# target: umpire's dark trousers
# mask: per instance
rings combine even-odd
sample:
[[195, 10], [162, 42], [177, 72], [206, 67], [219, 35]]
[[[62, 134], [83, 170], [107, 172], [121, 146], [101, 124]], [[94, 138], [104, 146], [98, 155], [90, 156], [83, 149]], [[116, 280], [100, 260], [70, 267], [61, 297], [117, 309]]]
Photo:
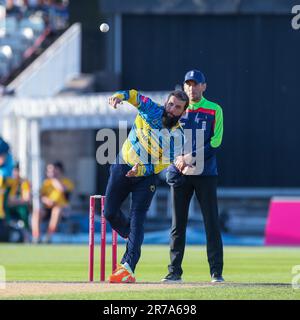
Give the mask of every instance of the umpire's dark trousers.
[[[129, 264], [133, 272], [140, 257], [141, 253], [141, 247], [144, 237], [144, 222], [153, 197], [156, 189], [156, 176], [154, 175], [142, 177], [126, 177], [126, 173], [132, 168], [125, 164], [112, 164], [110, 168], [110, 175], [106, 191], [106, 197], [104, 214], [106, 218], [110, 223], [112, 228], [118, 232], [123, 237], [128, 239], [125, 253], [121, 261], [122, 265], [126, 262]], [[120, 209], [123, 202], [131, 192], [132, 197], [131, 200], [131, 206], [129, 215], [125, 215]]]
[[169, 266], [169, 272], [177, 274], [181, 276], [183, 272], [182, 267], [181, 267], [184, 254], [186, 239], [186, 230], [188, 218], [188, 212], [191, 199], [194, 191], [199, 202], [203, 217], [206, 234], [207, 246], [207, 253], [211, 276], [214, 273], [222, 274], [223, 268], [223, 247], [218, 218], [218, 210], [216, 189], [217, 189], [217, 176], [185, 176], [185, 182], [179, 186], [171, 187], [173, 205], [172, 218], [171, 238], [170, 241], [170, 255], [171, 263]]

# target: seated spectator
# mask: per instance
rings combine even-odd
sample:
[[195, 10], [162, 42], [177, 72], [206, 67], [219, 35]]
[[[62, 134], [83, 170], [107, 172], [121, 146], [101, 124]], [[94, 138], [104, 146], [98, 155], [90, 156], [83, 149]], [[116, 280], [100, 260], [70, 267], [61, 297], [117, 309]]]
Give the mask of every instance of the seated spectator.
[[67, 28], [69, 16], [68, 5], [68, 1], [62, 0], [61, 1], [57, 0], [36, 0], [32, 1], [28, 0], [24, 0], [24, 4], [26, 8], [25, 16], [31, 16], [37, 14], [42, 17], [44, 21], [46, 26], [50, 28], [52, 32]]
[[5, 189], [6, 191], [5, 182], [5, 178], [2, 177], [4, 176], [0, 176], [0, 220], [3, 221], [4, 221], [5, 217], [5, 208], [4, 210], [5, 204]]
[[12, 221], [22, 221], [24, 225], [24, 234], [26, 242], [29, 238], [29, 215], [30, 211], [31, 197], [30, 184], [28, 180], [21, 178], [20, 173], [19, 165], [16, 164], [13, 171], [13, 178], [7, 178], [5, 183], [6, 189], [6, 201], [5, 210], [6, 220], [8, 223]]
[[44, 243], [50, 243], [51, 241], [52, 235], [56, 232], [59, 221], [64, 210], [66, 210], [69, 206], [69, 201], [70, 195], [74, 188], [73, 182], [69, 179], [63, 176], [64, 170], [63, 166], [61, 162], [56, 162], [47, 165], [46, 174], [47, 177], [44, 181], [41, 190], [41, 195], [42, 209], [34, 210], [32, 217], [32, 243], [40, 243], [40, 220], [45, 219], [50, 219]]

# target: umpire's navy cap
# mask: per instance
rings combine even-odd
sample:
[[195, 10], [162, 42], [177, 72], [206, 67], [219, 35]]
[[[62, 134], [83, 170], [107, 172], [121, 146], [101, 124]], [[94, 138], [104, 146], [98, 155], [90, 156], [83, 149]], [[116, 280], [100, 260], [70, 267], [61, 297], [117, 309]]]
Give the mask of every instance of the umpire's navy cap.
[[192, 71], [188, 71], [185, 76], [184, 83], [189, 80], [193, 80], [194, 81], [198, 84], [201, 83], [205, 83], [205, 79], [204, 75], [201, 71], [197, 70], [190, 70]]

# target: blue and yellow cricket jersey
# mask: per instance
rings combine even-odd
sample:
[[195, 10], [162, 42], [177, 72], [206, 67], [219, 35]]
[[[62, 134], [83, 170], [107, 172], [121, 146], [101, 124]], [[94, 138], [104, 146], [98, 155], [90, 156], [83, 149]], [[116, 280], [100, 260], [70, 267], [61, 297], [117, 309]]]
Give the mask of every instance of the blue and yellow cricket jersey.
[[163, 128], [162, 119], [164, 107], [154, 102], [148, 97], [144, 96], [135, 90], [130, 90], [126, 91], [119, 91], [114, 96], [135, 106], [138, 110], [138, 114], [127, 138], [122, 147], [121, 156], [124, 162], [132, 167], [137, 163], [139, 164], [137, 176], [146, 176], [158, 173], [169, 166], [177, 155], [181, 154], [184, 141], [183, 128], [178, 124], [172, 129]]

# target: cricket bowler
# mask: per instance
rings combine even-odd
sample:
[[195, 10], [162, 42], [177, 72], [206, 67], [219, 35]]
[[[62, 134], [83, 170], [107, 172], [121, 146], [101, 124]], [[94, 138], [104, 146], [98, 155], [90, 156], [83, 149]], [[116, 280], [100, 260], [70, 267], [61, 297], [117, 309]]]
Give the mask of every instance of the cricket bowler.
[[[189, 99], [185, 92], [177, 90], [170, 93], [164, 106], [158, 104], [135, 90], [118, 92], [109, 98], [109, 104], [115, 108], [124, 101], [126, 101], [137, 108], [138, 113], [130, 132], [115, 163], [110, 166], [110, 175], [106, 191], [106, 200], [104, 213], [105, 217], [110, 223], [112, 228], [118, 232], [123, 238], [127, 239], [126, 250], [120, 264], [109, 278], [109, 283], [132, 283], [136, 281], [134, 272], [141, 254], [141, 247], [144, 237], [144, 223], [147, 213], [156, 190], [156, 175], [168, 166], [182, 150], [184, 141], [183, 130], [179, 123], [179, 119], [184, 113], [189, 103]], [[125, 215], [120, 209], [123, 202], [131, 193], [131, 206], [129, 215]], [[170, 134], [174, 139], [170, 140]], [[121, 107], [125, 107], [123, 103]]]

